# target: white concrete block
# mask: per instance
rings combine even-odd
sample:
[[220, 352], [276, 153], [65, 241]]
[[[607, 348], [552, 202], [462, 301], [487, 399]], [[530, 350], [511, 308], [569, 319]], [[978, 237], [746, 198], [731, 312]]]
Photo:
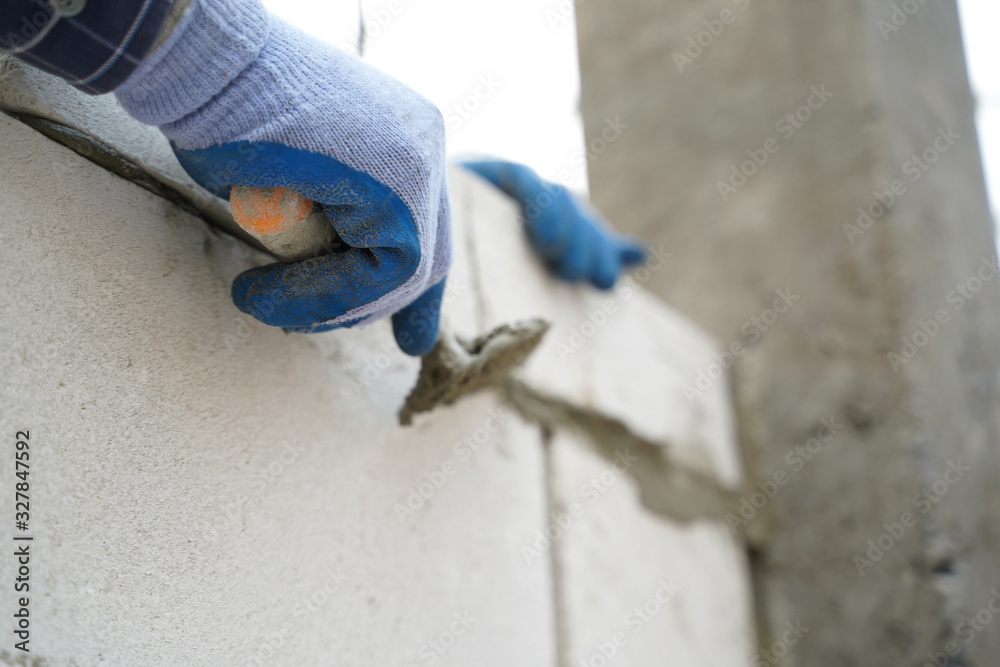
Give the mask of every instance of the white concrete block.
[[[469, 249], [472, 266], [483, 289], [483, 304], [484, 328], [488, 329], [506, 322], [540, 317], [555, 325], [529, 360], [522, 376], [529, 379], [533, 386], [557, 396], [581, 402], [585, 400], [588, 377], [583, 364], [562, 364], [554, 351], [554, 343], [566, 323], [576, 321], [581, 310], [582, 298], [579, 288], [551, 278], [539, 260], [532, 254], [525, 238], [520, 212], [513, 201], [479, 177], [464, 170], [453, 170], [451, 182], [469, 188], [475, 188], [479, 193], [472, 201]], [[509, 263], [518, 267], [517, 272], [506, 269]]]
[[[372, 382], [361, 382], [367, 361], [392, 342], [388, 324], [309, 337], [265, 327], [235, 310], [228, 292], [233, 275], [265, 258], [5, 116], [0, 117], [0, 273], [0, 422], [3, 486], [8, 491], [16, 430], [31, 431], [32, 655], [51, 664], [234, 665], [411, 665], [512, 665], [550, 666], [556, 659], [551, 575], [547, 568], [525, 569], [520, 551], [521, 536], [543, 526], [546, 504], [540, 435], [487, 393], [420, 419], [410, 430], [398, 427], [395, 414], [415, 377], [418, 361], [394, 356]], [[430, 497], [411, 514], [398, 515], [413, 491]], [[14, 561], [0, 557], [0, 581], [12, 582]], [[13, 600], [4, 594], [0, 614], [11, 619]], [[0, 540], [9, 545], [13, 526], [0, 523]], [[60, 178], [51, 178], [53, 164], [64, 165]]]
[[[528, 568], [547, 568], [546, 557], [555, 553], [562, 665], [568, 667], [619, 664], [640, 667], [665, 663], [729, 666], [748, 664], [755, 645], [750, 585], [743, 546], [722, 521], [703, 520], [685, 524], [651, 513], [640, 501], [632, 467], [650, 464], [622, 445], [616, 464], [594, 453], [584, 434], [568, 427], [556, 429], [550, 448], [551, 507], [546, 529], [523, 536], [522, 552]], [[727, 378], [719, 377], [696, 388], [687, 383], [717, 361], [716, 342], [644, 291], [643, 284], [668, 256], [660, 249], [633, 275], [609, 293], [554, 282], [528, 247], [513, 203], [488, 188], [471, 199], [480, 209], [469, 218], [472, 264], [483, 287], [483, 308], [487, 327], [518, 318], [545, 317], [554, 327], [519, 377], [535, 391], [623, 422], [635, 435], [662, 446], [671, 459], [714, 477], [732, 489], [742, 484], [742, 465], [735, 441], [735, 429]], [[452, 183], [480, 180], [468, 174], [455, 174]]]
[[572, 434], [560, 433], [553, 439], [551, 454], [552, 511], [557, 517], [550, 522], [556, 556], [563, 660], [564, 667], [691, 665], [738, 667], [750, 664], [754, 643], [749, 579], [743, 550], [722, 521], [701, 521], [686, 525], [652, 514], [638, 502], [638, 489], [625, 471], [630, 455], [623, 447], [617, 466], [598, 458]]
[[[714, 522], [682, 527], [642, 510], [630, 478], [614, 486], [558, 544], [561, 578], [554, 588], [549, 553], [526, 565], [523, 549], [550, 521], [540, 429], [524, 423], [489, 393], [418, 418], [411, 430], [396, 427], [396, 415], [420, 364], [398, 352], [387, 323], [310, 337], [282, 334], [238, 312], [229, 301], [229, 283], [241, 270], [270, 260], [5, 117], [0, 119], [0, 201], [0, 263], [8, 288], [0, 295], [1, 433], [30, 427], [38, 442], [33, 494], [38, 573], [35, 639], [49, 662], [112, 662], [153, 664], [314, 664], [317, 656], [337, 655], [340, 665], [556, 665], [556, 603], [563, 614], [564, 662], [617, 631], [630, 600], [654, 595], [657, 579], [679, 573], [701, 594], [694, 609], [666, 613], [626, 647], [638, 666], [653, 651], [727, 658], [745, 644], [746, 586], [737, 544]], [[740, 476], [725, 382], [714, 382], [688, 403], [681, 384], [712, 362], [714, 343], [643, 292], [641, 273], [610, 295], [554, 281], [528, 249], [514, 205], [491, 187], [457, 167], [449, 172], [456, 252], [443, 311], [453, 330], [469, 339], [516, 318], [543, 317], [556, 325], [520, 376], [536, 390], [624, 422], [633, 432], [732, 485]], [[59, 106], [37, 108], [93, 134], [170, 182], [170, 150], [153, 139], [147, 156], [142, 132], [119, 109]], [[586, 476], [608, 469], [567, 432], [559, 431], [552, 452], [553, 509], [572, 502]], [[702, 628], [723, 594], [740, 603], [719, 617], [722, 642]], [[440, 656], [431, 645], [468, 624], [468, 631]], [[699, 629], [691, 639], [676, 632], [686, 622]], [[706, 563], [729, 569], [722, 578]]]
[[[183, 193], [206, 218], [228, 230], [239, 229], [231, 219], [228, 203], [207, 192], [191, 179], [176, 160], [167, 140], [156, 127], [143, 124], [129, 116], [118, 104], [114, 95], [91, 96], [79, 91], [61, 79], [26, 65], [6, 54], [0, 54], [0, 109], [46, 118], [80, 131], [113, 149], [164, 184]], [[57, 161], [55, 175], [68, 167]]]
[[643, 286], [670, 256], [662, 247], [650, 252], [648, 261], [607, 293], [582, 285], [571, 285], [553, 280], [527, 243], [516, 204], [474, 175], [454, 170], [451, 183], [482, 190], [470, 199], [477, 208], [470, 217], [471, 261], [483, 290], [483, 309], [487, 328], [512, 320], [541, 317], [553, 323], [551, 330], [519, 375], [532, 389], [623, 421], [636, 435], [669, 448], [677, 459], [718, 477], [725, 485], [735, 488], [742, 482], [742, 464], [736, 447], [727, 378], [723, 375], [698, 388], [692, 380], [716, 364], [717, 342], [646, 292]]

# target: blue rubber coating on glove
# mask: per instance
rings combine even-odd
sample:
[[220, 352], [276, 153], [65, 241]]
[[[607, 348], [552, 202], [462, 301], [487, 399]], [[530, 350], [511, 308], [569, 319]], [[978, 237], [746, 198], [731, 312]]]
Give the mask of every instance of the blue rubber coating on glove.
[[438, 330], [442, 300], [446, 281], [442, 280], [427, 290], [415, 301], [392, 315], [393, 332], [398, 345], [403, 352], [412, 356], [422, 356], [428, 354], [435, 345]]
[[306, 333], [320, 333], [341, 328], [349, 328], [363, 321], [364, 320], [349, 320], [335, 323], [325, 324], [318, 324], [306, 327], [284, 327], [285, 332]]
[[634, 239], [612, 232], [596, 211], [586, 205], [562, 185], [546, 182], [527, 166], [499, 160], [463, 161], [463, 166], [478, 174], [516, 200], [522, 209], [530, 242], [537, 253], [557, 276], [570, 282], [588, 281], [599, 289], [611, 289], [625, 267], [642, 262], [646, 255], [645, 247]]
[[[441, 304], [446, 281], [442, 280], [427, 290], [416, 300], [393, 315], [392, 322], [394, 336], [401, 350], [406, 354], [413, 356], [423, 356], [429, 353], [435, 345], [439, 326]], [[286, 330], [302, 333], [319, 333], [356, 324], [358, 320], [333, 324], [322, 324], [309, 327], [293, 328], [286, 328]]]
[[266, 186], [283, 185], [323, 205], [324, 209], [342, 239], [352, 247], [346, 251], [289, 264], [281, 263], [255, 268], [240, 274], [233, 283], [232, 296], [238, 308], [267, 324], [298, 330], [325, 331], [316, 326], [375, 300], [404, 283], [415, 271], [422, 255], [416, 225], [406, 205], [394, 191], [367, 174], [347, 166], [332, 157], [276, 143], [237, 141], [194, 150], [174, 149], [181, 164], [192, 177], [212, 193], [227, 198], [231, 185]]
[[322, 204], [341, 237], [353, 248], [345, 252], [289, 265], [262, 267], [240, 275], [232, 288], [237, 306], [263, 321], [293, 331], [322, 331], [343, 326], [362, 326], [397, 313], [446, 277], [451, 261], [451, 219], [445, 172], [445, 121], [439, 109], [416, 92], [361, 60], [312, 36], [267, 12], [260, 0], [195, 0], [164, 43], [144, 60], [115, 94], [124, 109], [140, 121], [158, 126], [195, 180], [225, 198], [230, 185], [285, 186]]

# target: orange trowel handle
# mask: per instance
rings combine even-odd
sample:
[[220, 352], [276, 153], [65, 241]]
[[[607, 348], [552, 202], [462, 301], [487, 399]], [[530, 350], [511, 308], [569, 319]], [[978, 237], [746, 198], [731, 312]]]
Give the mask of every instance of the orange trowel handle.
[[230, 197], [233, 217], [240, 227], [257, 239], [276, 256], [287, 261], [297, 261], [336, 251], [342, 248], [343, 244], [323, 210], [311, 200], [286, 187], [258, 187], [237, 185], [232, 187]]

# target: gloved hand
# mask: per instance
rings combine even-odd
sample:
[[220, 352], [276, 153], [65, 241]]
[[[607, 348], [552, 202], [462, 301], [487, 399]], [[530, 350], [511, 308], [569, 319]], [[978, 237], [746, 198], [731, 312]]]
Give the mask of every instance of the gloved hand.
[[451, 261], [450, 214], [445, 179], [444, 122], [436, 107], [407, 87], [351, 56], [314, 38], [267, 13], [258, 0], [196, 0], [169, 36], [115, 93], [125, 109], [141, 121], [161, 127], [186, 171], [204, 188], [226, 199], [232, 185], [285, 186], [321, 204], [342, 239], [351, 247], [347, 251], [289, 264], [275, 264], [245, 271], [233, 282], [232, 297], [240, 309], [267, 324], [312, 333], [393, 316], [393, 330], [403, 352], [424, 355], [434, 344], [444, 280]]
[[483, 177], [512, 197], [521, 205], [530, 242], [535, 250], [557, 276], [571, 282], [586, 280], [601, 289], [610, 289], [624, 268], [642, 261], [645, 256], [644, 246], [632, 238], [615, 233], [592, 207], [572, 194], [564, 186], [544, 181], [528, 167], [510, 162], [493, 160], [465, 160], [462, 165]]

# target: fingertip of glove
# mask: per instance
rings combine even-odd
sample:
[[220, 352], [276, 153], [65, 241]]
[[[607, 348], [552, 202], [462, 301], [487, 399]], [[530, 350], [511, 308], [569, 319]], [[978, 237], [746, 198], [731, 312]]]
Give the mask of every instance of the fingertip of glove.
[[614, 279], [609, 279], [604, 276], [595, 276], [592, 280], [592, 284], [598, 289], [602, 291], [609, 291], [614, 287], [615, 281]]
[[647, 250], [643, 245], [636, 241], [630, 239], [622, 242], [621, 249], [621, 259], [624, 265], [629, 266], [637, 264], [645, 259], [647, 255]]
[[462, 159], [457, 161], [458, 165], [468, 170], [484, 176], [498, 172], [502, 163], [496, 160], [480, 159]]
[[423, 356], [431, 352], [436, 342], [439, 325], [441, 303], [445, 286], [444, 279], [421, 294], [416, 300], [393, 315], [392, 322], [394, 336], [401, 350], [406, 354], [412, 356]]
[[562, 255], [567, 245], [567, 234], [560, 227], [549, 220], [533, 220], [527, 227], [527, 233], [531, 244], [539, 255], [546, 260], [555, 260]]
[[485, 179], [496, 187], [503, 189], [503, 176], [507, 166], [501, 162], [493, 160], [464, 160], [458, 162], [459, 165]]
[[419, 332], [400, 319], [393, 318], [393, 330], [394, 336], [402, 352], [410, 356], [421, 357], [430, 353], [436, 342], [438, 327], [438, 321]]
[[571, 258], [566, 258], [550, 263], [550, 267], [557, 277], [569, 283], [577, 283], [587, 277], [586, 270], [586, 266], [581, 262], [579, 257], [575, 256]]
[[266, 288], [259, 269], [251, 269], [242, 273], [235, 278], [231, 287], [231, 296], [234, 303], [239, 310], [270, 326], [284, 326], [290, 323], [285, 321], [287, 313], [282, 310], [282, 302], [274, 292]]
[[538, 175], [528, 166], [503, 160], [470, 160], [458, 161], [458, 164], [475, 173], [488, 181], [496, 187], [515, 199], [520, 199], [523, 207], [526, 203], [523, 199], [536, 190], [544, 185]]
[[606, 291], [612, 289], [617, 279], [618, 270], [613, 266], [609, 267], [599, 266], [591, 276], [591, 283], [598, 289]]
[[234, 279], [230, 289], [232, 299], [237, 308], [244, 313], [249, 314], [262, 321], [257, 312], [256, 302], [252, 296], [254, 292], [253, 287], [256, 282], [250, 274], [250, 270], [239, 275]]

